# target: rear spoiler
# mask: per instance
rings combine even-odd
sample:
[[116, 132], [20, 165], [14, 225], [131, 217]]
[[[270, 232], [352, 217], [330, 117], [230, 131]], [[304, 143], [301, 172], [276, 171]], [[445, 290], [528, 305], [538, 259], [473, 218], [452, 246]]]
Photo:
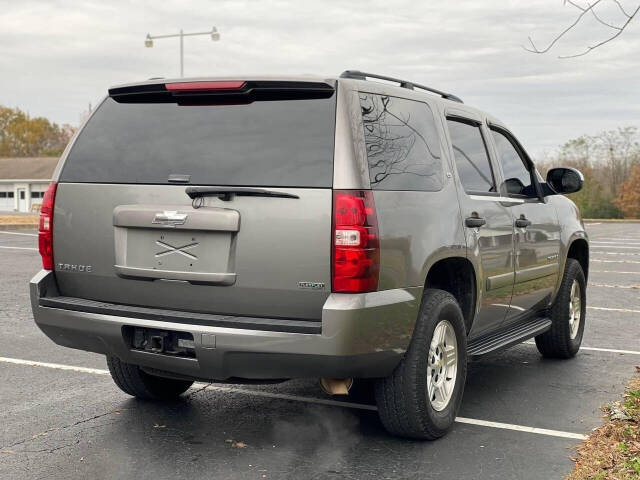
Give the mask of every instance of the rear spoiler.
[[181, 105], [234, 104], [246, 104], [256, 101], [310, 99], [329, 98], [334, 94], [335, 90], [331, 85], [321, 82], [287, 81], [194, 81], [148, 84], [109, 88], [109, 96], [120, 103], [177, 103]]

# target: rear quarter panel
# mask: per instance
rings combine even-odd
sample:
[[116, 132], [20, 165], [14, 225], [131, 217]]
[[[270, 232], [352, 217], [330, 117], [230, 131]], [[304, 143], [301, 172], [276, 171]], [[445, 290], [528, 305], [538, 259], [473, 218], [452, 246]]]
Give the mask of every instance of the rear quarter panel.
[[381, 265], [378, 290], [387, 290], [396, 288], [423, 287], [429, 268], [439, 260], [449, 257], [466, 257], [465, 235], [452, 172], [452, 165], [441, 118], [441, 107], [435, 98], [412, 90], [395, 88], [376, 82], [340, 79], [338, 86], [338, 100], [336, 130], [336, 153], [334, 167], [334, 188], [370, 188], [368, 166], [358, 92], [362, 91], [399, 97], [426, 103], [433, 113], [440, 140], [444, 171], [443, 188], [435, 192], [415, 191], [395, 191], [373, 190], [380, 238]]
[[381, 265], [379, 289], [387, 289], [424, 285], [427, 274], [432, 265], [445, 257], [466, 257], [466, 247], [459, 208], [453, 182], [449, 178], [440, 192], [415, 192], [375, 191], [374, 196], [379, 226], [381, 253]]

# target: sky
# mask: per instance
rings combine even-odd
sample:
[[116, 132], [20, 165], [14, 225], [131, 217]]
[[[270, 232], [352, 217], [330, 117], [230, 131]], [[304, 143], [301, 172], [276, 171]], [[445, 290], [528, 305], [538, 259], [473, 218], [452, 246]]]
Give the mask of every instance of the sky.
[[[541, 55], [526, 52], [529, 35], [542, 47], [575, 20], [579, 11], [561, 0], [352, 1], [224, 1], [127, 1], [0, 0], [0, 105], [22, 108], [32, 116], [44, 116], [55, 122], [78, 125], [88, 106], [98, 104], [110, 86], [155, 77], [179, 76], [179, 43], [177, 39], [156, 40], [153, 48], [144, 48], [145, 35], [206, 31], [215, 25], [222, 36], [218, 43], [205, 36], [185, 38], [185, 76], [238, 76], [253, 74], [318, 74], [328, 77], [352, 68], [406, 79], [454, 93], [466, 103], [485, 110], [506, 123], [535, 158], [542, 159], [571, 138], [640, 123], [640, 18], [635, 19], [624, 33], [613, 42], [579, 58], [559, 59], [559, 55], [577, 54], [613, 33], [589, 15], [548, 53]], [[597, 9], [602, 20], [620, 25], [624, 19], [613, 0], [602, 0]], [[640, 0], [621, 0], [623, 7], [632, 12]], [[585, 6], [587, 0], [574, 0]]]

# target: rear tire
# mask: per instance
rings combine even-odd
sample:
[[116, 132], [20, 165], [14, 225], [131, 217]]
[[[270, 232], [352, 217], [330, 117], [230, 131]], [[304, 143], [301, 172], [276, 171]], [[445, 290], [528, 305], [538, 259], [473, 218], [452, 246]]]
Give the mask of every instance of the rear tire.
[[466, 346], [466, 332], [463, 316], [458, 303], [452, 295], [445, 291], [433, 289], [425, 289], [420, 310], [410, 345], [404, 357], [391, 375], [376, 382], [375, 393], [380, 418], [387, 431], [391, 434], [408, 438], [433, 440], [442, 436], [450, 429], [453, 424], [462, 399], [466, 376], [467, 365]]
[[150, 400], [168, 400], [176, 398], [190, 388], [194, 381], [180, 380], [167, 378], [151, 375], [143, 371], [139, 366], [123, 362], [115, 356], [107, 356], [107, 364], [113, 380], [118, 387], [124, 392], [139, 399]]
[[586, 283], [583, 271], [579, 262], [571, 258], [567, 258], [564, 273], [560, 288], [551, 310], [552, 327], [546, 332], [535, 338], [537, 348], [542, 355], [547, 358], [557, 358], [566, 359], [574, 357], [580, 349], [584, 331], [586, 315]]

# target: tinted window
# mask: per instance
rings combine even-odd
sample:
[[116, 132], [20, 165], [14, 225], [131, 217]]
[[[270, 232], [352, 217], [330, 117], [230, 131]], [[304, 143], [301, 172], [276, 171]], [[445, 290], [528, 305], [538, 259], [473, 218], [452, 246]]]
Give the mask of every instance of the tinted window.
[[454, 152], [456, 165], [460, 180], [466, 192], [475, 192], [479, 193], [492, 192], [496, 192], [495, 183], [486, 147], [479, 126], [469, 124], [449, 119], [448, 118], [447, 122]]
[[503, 171], [507, 193], [514, 194], [535, 195], [530, 173], [516, 149], [506, 136], [497, 131], [492, 130], [492, 134], [498, 153], [498, 159], [501, 165]]
[[388, 96], [364, 93], [360, 93], [360, 97], [371, 188], [379, 190], [411, 190], [434, 191], [442, 189], [443, 170], [439, 137], [432, 112], [425, 103]]
[[335, 95], [328, 99], [259, 101], [246, 105], [202, 106], [181, 106], [174, 103], [153, 103], [121, 104], [110, 98], [103, 103], [82, 132], [71, 151], [61, 175], [62, 182], [144, 183], [164, 184], [171, 174], [191, 175], [191, 184], [321, 187], [332, 187], [335, 113]]

